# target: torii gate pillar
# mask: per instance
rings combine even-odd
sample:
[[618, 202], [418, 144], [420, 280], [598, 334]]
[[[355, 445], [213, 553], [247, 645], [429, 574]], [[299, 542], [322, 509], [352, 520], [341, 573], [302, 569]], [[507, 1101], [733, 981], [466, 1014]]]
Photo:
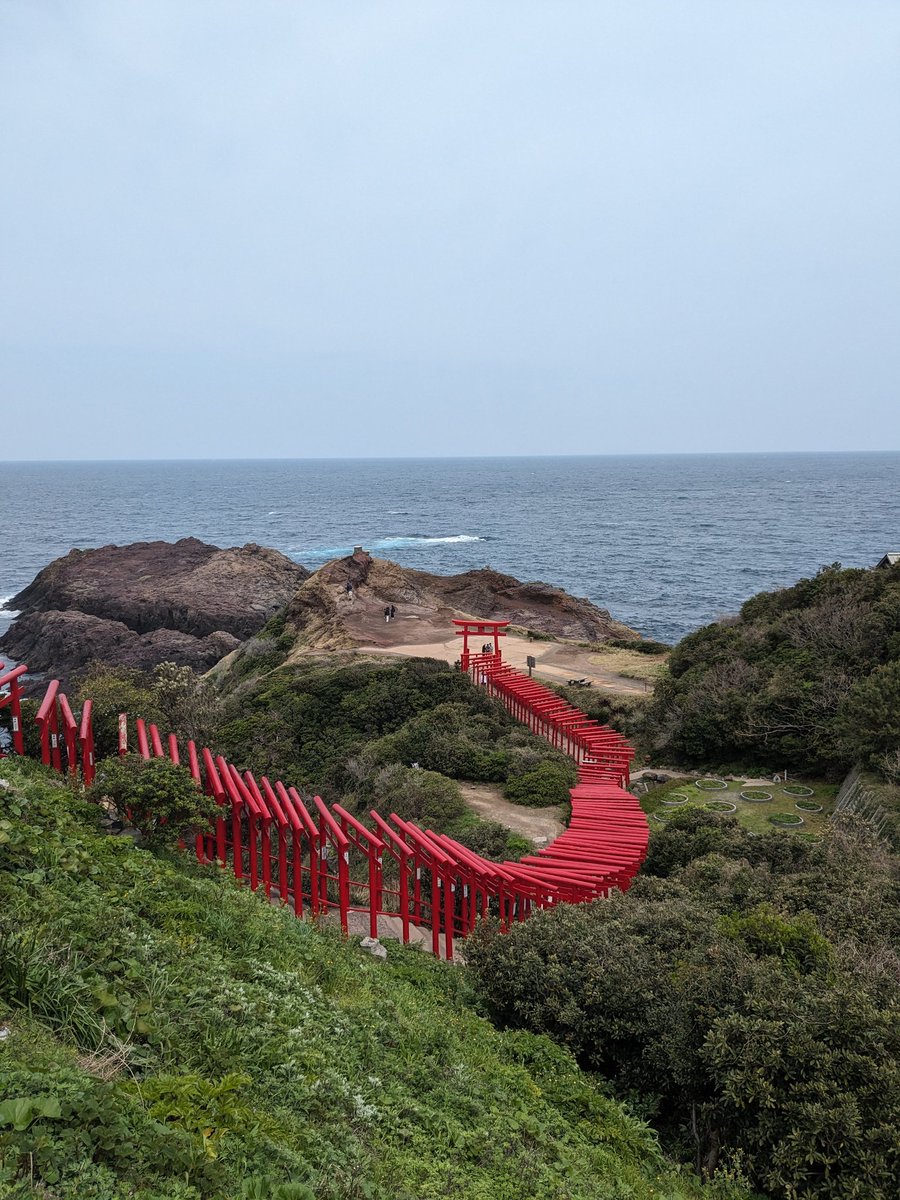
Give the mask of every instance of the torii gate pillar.
[[476, 636], [481, 639], [483, 645], [488, 638], [493, 642], [493, 653], [498, 662], [501, 658], [499, 641], [500, 637], [506, 636], [506, 627], [511, 623], [507, 620], [501, 621], [454, 619], [453, 624], [457, 627], [455, 631], [457, 635], [462, 636], [463, 644], [460, 662], [461, 668], [464, 672], [468, 672], [470, 664], [471, 654], [469, 647], [469, 636]]

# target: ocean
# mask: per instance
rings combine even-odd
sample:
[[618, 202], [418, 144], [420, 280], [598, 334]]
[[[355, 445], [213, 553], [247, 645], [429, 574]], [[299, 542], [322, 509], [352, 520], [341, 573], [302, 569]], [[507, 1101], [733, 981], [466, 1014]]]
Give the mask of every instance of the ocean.
[[[0, 463], [0, 603], [22, 589], [44, 565], [72, 548], [191, 536], [222, 546], [256, 542], [281, 551], [312, 569], [360, 544], [374, 554], [435, 573], [455, 573], [487, 565], [526, 580], [543, 580], [588, 598], [648, 637], [670, 642], [721, 615], [732, 613], [753, 593], [790, 584], [831, 562], [870, 567], [886, 552], [900, 550], [900, 452], [515, 458]], [[0, 634], [10, 619], [0, 613]]]

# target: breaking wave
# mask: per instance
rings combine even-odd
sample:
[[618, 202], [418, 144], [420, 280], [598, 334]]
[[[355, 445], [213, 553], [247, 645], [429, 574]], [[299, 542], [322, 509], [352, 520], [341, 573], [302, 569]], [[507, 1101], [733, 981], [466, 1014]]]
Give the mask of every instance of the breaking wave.
[[[487, 542], [490, 538], [465, 534], [441, 536], [411, 535], [385, 537], [364, 545], [367, 550], [376, 551], [421, 547], [443, 544], [447, 545], [468, 543]], [[306, 548], [291, 548], [288, 552], [291, 556], [300, 561], [320, 559], [324, 560], [351, 555], [354, 546], [341, 546]]]
[[421, 545], [472, 543], [488, 540], [485, 538], [473, 535], [458, 534], [449, 536], [422, 536], [418, 535], [389, 537], [373, 543], [373, 548], [384, 549]]

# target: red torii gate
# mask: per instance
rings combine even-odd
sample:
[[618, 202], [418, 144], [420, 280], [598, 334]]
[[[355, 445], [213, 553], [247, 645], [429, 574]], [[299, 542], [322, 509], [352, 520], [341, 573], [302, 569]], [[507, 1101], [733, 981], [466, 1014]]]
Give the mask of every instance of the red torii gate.
[[507, 620], [497, 621], [474, 619], [459, 619], [453, 618], [452, 623], [457, 627], [455, 634], [463, 637], [463, 645], [460, 662], [461, 668], [464, 672], [468, 672], [470, 663], [469, 636], [477, 636], [482, 639], [486, 637], [492, 639], [494, 648], [493, 653], [499, 661], [500, 655], [499, 638], [506, 635], [506, 627], [511, 623]]

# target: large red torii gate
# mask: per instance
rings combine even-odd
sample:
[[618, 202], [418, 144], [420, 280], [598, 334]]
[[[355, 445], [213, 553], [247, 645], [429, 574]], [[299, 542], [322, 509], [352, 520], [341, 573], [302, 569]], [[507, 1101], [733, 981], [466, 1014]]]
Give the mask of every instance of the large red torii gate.
[[460, 662], [461, 668], [465, 673], [469, 670], [470, 662], [469, 636], [477, 636], [483, 639], [488, 636], [493, 642], [493, 653], [499, 661], [500, 655], [499, 638], [507, 635], [506, 627], [510, 624], [509, 620], [496, 621], [477, 619], [461, 619], [453, 618], [452, 623], [457, 627], [455, 634], [463, 637], [463, 645]]

